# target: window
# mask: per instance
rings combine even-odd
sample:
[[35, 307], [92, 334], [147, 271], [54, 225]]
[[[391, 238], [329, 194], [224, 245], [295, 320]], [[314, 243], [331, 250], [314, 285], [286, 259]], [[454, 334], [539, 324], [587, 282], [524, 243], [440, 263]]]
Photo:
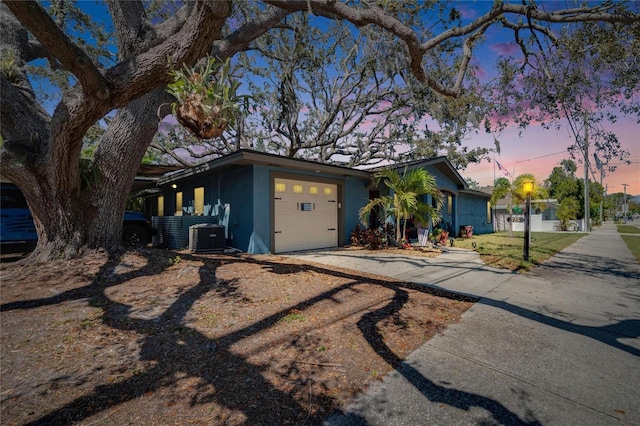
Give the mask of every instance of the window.
[[282, 183], [275, 183], [275, 192], [281, 193], [286, 192], [286, 184]]
[[331, 195], [332, 193], [332, 188], [328, 187], [325, 187], [323, 191], [324, 193], [324, 195]]
[[452, 210], [453, 198], [451, 194], [447, 194], [447, 214], [450, 215], [452, 214]]
[[304, 186], [295, 184], [294, 186], [293, 184], [293, 192], [296, 193], [302, 193], [303, 191], [303, 187]]
[[164, 196], [160, 195], [162, 196], [158, 196], [157, 203], [157, 216], [164, 216]]
[[204, 213], [204, 187], [196, 187], [198, 188], [194, 188], [194, 215], [203, 215]]
[[178, 216], [182, 216], [183, 214], [183, 193], [181, 192], [177, 192], [176, 195], [176, 208], [175, 215]]
[[309, 189], [309, 194], [313, 195], [317, 195], [318, 193], [318, 187], [314, 186], [310, 186]]
[[487, 223], [491, 223], [492, 221], [491, 209], [491, 205], [490, 201], [487, 201], [486, 205], [487, 211]]

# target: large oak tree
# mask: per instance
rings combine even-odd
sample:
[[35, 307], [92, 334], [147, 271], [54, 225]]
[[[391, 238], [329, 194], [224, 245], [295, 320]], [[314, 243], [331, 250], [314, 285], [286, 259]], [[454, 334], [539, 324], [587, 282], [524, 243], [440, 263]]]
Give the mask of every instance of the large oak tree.
[[[606, 3], [546, 12], [534, 3], [516, 4], [496, 2], [488, 12], [466, 25], [436, 22], [429, 32], [422, 31], [429, 25], [414, 25], [416, 16], [429, 17], [429, 9], [441, 6], [430, 2], [363, 1], [346, 3], [333, 0], [262, 1], [256, 14], [235, 13], [240, 9], [231, 1], [201, 1], [187, 2], [164, 19], [150, 17], [142, 1], [107, 1], [116, 41], [117, 57], [114, 63], [96, 60], [89, 50], [91, 46], [78, 41], [72, 28], [65, 26], [60, 13], [44, 9], [37, 1], [3, 1], [1, 7], [0, 53], [4, 60], [0, 77], [2, 95], [1, 148], [2, 175], [12, 180], [22, 189], [33, 214], [39, 240], [32, 257], [39, 260], [74, 256], [87, 249], [104, 248], [111, 251], [119, 249], [122, 213], [138, 166], [158, 127], [158, 106], [168, 101], [165, 89], [171, 68], [195, 64], [208, 54], [225, 59], [247, 49], [251, 42], [283, 24], [286, 16], [296, 13], [309, 13], [351, 23], [357, 28], [372, 26], [401, 42], [406, 52], [407, 67], [416, 81], [442, 96], [457, 98], [465, 95], [465, 79], [474, 50], [488, 28], [497, 24], [538, 32], [541, 37], [550, 37], [548, 23], [579, 22], [632, 23], [640, 21], [639, 14], [627, 11], [625, 4]], [[50, 114], [39, 102], [27, 77], [25, 65], [37, 59], [46, 59], [49, 67], [69, 73], [61, 98]], [[109, 123], [90, 163], [80, 161], [83, 138], [92, 126], [109, 114]], [[51, 4], [58, 7], [66, 2], [58, 1]], [[409, 6], [418, 7], [419, 11], [408, 11]]]

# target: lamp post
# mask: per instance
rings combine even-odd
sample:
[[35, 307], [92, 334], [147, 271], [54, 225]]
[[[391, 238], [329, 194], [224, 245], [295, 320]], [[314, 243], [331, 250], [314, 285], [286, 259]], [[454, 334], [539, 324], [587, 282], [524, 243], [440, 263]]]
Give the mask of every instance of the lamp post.
[[523, 257], [525, 261], [529, 261], [530, 248], [531, 232], [531, 226], [530, 222], [531, 218], [531, 196], [533, 192], [534, 188], [534, 181], [523, 181], [523, 191], [526, 195], [525, 218], [524, 253]]

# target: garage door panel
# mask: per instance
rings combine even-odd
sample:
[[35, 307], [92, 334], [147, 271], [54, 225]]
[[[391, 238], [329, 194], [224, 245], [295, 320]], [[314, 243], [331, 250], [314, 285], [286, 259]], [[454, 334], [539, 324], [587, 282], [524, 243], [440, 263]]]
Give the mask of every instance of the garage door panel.
[[274, 239], [276, 252], [290, 251], [337, 246], [338, 212], [336, 198], [338, 185], [282, 179], [275, 179], [276, 188], [274, 206]]

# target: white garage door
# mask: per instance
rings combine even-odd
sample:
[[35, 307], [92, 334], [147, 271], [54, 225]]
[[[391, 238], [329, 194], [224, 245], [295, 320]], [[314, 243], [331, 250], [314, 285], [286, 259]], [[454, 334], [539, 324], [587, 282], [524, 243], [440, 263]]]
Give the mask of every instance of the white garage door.
[[338, 245], [338, 212], [337, 185], [321, 183], [276, 178], [274, 182], [274, 230], [275, 252], [282, 252], [321, 248], [334, 247]]

